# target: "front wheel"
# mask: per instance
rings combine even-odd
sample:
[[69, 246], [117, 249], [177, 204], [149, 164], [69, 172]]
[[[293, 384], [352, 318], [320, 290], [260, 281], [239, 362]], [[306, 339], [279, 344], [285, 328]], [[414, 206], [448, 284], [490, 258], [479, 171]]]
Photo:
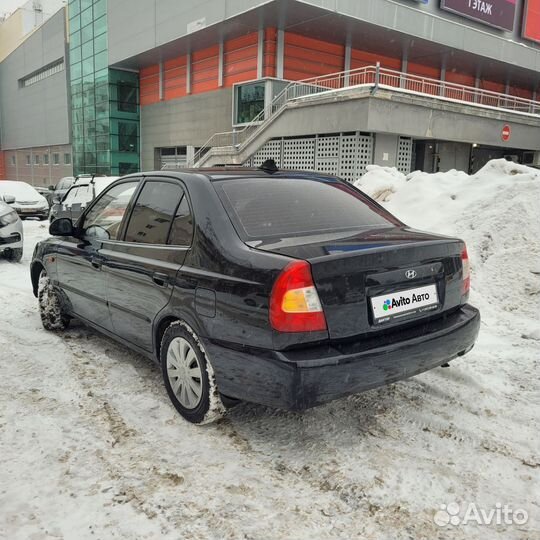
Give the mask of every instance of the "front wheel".
[[160, 352], [160, 359], [165, 386], [170, 399], [177, 410], [185, 419], [194, 424], [204, 424], [213, 422], [222, 417], [225, 412], [225, 408], [221, 400], [218, 392], [213, 369], [195, 332], [185, 322], [177, 321], [170, 324], [163, 335]]
[[69, 318], [63, 313], [61, 300], [45, 271], [46, 270], [42, 270], [40, 276], [38, 286], [38, 302], [40, 315], [43, 326], [46, 330], [53, 331], [57, 331], [64, 330], [69, 324]]

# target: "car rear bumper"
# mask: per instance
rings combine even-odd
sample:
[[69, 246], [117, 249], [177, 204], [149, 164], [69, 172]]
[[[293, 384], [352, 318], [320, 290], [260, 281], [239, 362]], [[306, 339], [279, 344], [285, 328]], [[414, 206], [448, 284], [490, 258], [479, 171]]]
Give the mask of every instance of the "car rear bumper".
[[475, 343], [480, 327], [480, 312], [470, 305], [464, 305], [458, 311], [434, 320], [385, 335], [346, 343], [305, 348], [288, 351], [273, 351], [242, 347], [232, 348], [216, 341], [202, 340], [214, 368], [220, 392], [229, 397], [290, 410], [303, 410], [335, 399], [399, 381], [439, 366], [469, 351]]

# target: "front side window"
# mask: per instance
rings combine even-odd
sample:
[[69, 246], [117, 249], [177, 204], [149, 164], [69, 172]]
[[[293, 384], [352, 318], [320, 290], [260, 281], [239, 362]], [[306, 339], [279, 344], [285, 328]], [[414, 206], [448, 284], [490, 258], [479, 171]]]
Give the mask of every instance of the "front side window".
[[128, 205], [137, 187], [139, 181], [135, 180], [115, 186], [103, 193], [96, 203], [89, 211], [86, 215], [84, 221], [84, 227], [86, 236], [92, 238], [107, 239], [116, 240], [120, 226]]
[[125, 241], [130, 242], [153, 244], [166, 244], [170, 228], [183, 195], [183, 189], [179, 184], [166, 182], [151, 181], [146, 183], [140, 193], [131, 215], [126, 234]]

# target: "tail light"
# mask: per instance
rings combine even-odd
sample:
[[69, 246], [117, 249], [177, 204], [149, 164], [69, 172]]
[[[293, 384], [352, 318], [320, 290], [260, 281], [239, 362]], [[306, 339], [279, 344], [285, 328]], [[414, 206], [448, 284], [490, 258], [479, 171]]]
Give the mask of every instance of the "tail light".
[[470, 264], [466, 246], [465, 246], [461, 252], [462, 268], [462, 296], [468, 297], [470, 288]]
[[276, 330], [282, 332], [302, 332], [323, 331], [327, 329], [326, 321], [317, 291], [314, 284], [309, 263], [305, 261], [295, 261], [286, 266], [274, 283], [270, 299], [270, 324]]

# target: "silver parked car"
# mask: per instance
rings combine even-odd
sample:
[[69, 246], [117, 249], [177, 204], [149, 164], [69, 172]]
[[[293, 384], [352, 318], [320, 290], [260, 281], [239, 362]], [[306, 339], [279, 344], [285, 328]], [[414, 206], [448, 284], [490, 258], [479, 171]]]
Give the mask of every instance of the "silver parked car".
[[0, 182], [0, 200], [10, 205], [19, 215], [23, 219], [27, 217], [37, 217], [41, 220], [47, 219], [49, 211], [49, 203], [42, 195], [38, 193], [34, 187], [27, 183], [19, 181], [4, 180]]
[[23, 253], [23, 228], [21, 220], [16, 212], [12, 207], [5, 203], [0, 201], [0, 256], [3, 256], [12, 261], [17, 262], [21, 260]]

